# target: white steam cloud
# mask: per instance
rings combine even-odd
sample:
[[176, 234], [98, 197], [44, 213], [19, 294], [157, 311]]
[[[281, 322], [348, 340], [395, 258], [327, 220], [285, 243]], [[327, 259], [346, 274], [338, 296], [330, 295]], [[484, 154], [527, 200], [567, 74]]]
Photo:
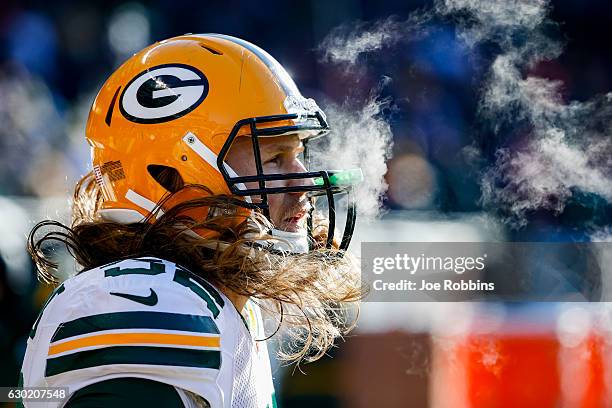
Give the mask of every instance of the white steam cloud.
[[348, 68], [353, 68], [360, 55], [392, 46], [398, 43], [419, 37], [424, 33], [430, 14], [423, 12], [413, 12], [407, 20], [400, 21], [393, 16], [370, 24], [363, 22], [358, 22], [351, 25], [344, 25], [334, 28], [325, 38], [319, 46], [319, 50], [322, 54], [324, 61], [340, 64], [344, 64]]
[[[612, 203], [612, 93], [595, 97], [586, 102], [564, 101], [561, 91], [562, 82], [529, 75], [529, 71], [540, 62], [557, 58], [563, 52], [563, 44], [551, 35], [559, 27], [547, 17], [550, 7], [548, 0], [436, 0], [431, 10], [420, 10], [402, 22], [392, 18], [368, 24], [358, 23], [352, 27], [343, 26], [333, 30], [320, 46], [325, 60], [350, 67], [359, 67], [359, 58], [362, 54], [382, 50], [428, 33], [433, 19], [454, 22], [457, 28], [457, 36], [469, 47], [488, 45], [497, 50], [482, 89], [479, 111], [479, 115], [491, 125], [490, 145], [498, 146], [493, 164], [484, 170], [482, 177], [482, 205], [499, 210], [508, 225], [519, 227], [527, 223], [527, 217], [532, 210], [544, 209], [561, 212], [576, 193], [595, 194]], [[500, 134], [506, 129], [520, 130], [523, 137], [515, 143], [505, 145]], [[472, 145], [464, 152], [473, 154], [477, 149]]]
[[390, 100], [377, 98], [378, 92], [373, 92], [365, 102], [357, 106], [353, 103], [346, 102], [341, 105], [330, 103], [325, 105], [325, 111], [332, 128], [331, 136], [322, 138], [308, 146], [314, 151], [312, 157], [314, 168], [342, 169], [361, 168], [364, 178], [363, 182], [358, 185], [355, 190], [357, 209], [360, 215], [369, 218], [377, 216], [380, 212], [382, 205], [382, 198], [387, 188], [384, 178], [387, 168], [386, 162], [391, 155], [392, 141], [392, 133], [389, 125], [381, 114], [382, 110], [388, 106]]
[[461, 17], [461, 22], [468, 22], [471, 17], [476, 24], [470, 27], [463, 26], [459, 34], [466, 44], [472, 46], [480, 42], [494, 40], [506, 46], [510, 46], [515, 39], [514, 37], [505, 35], [517, 30], [535, 30], [545, 19], [549, 0], [520, 0], [516, 1], [494, 0], [437, 0], [435, 4], [435, 12], [441, 16]]
[[[325, 108], [332, 130], [331, 137], [325, 138], [313, 146], [313, 164], [322, 168], [361, 168], [365, 180], [355, 189], [357, 209], [362, 218], [373, 218], [380, 215], [383, 197], [388, 187], [384, 177], [387, 172], [387, 160], [391, 157], [393, 138], [391, 128], [382, 111], [390, 105], [390, 100], [380, 97], [381, 90], [389, 81], [389, 77], [383, 77], [381, 83], [371, 91], [365, 101], [350, 97], [342, 104], [327, 103]], [[364, 54], [378, 51], [396, 44], [420, 37], [427, 31], [427, 26], [431, 13], [418, 11], [411, 14], [407, 20], [400, 21], [394, 16], [372, 23], [359, 22], [349, 25], [343, 25], [335, 28], [326, 36], [318, 47], [322, 62], [337, 64], [344, 67], [346, 72], [360, 71], [359, 58]], [[353, 78], [359, 80], [359, 74]]]
[[482, 182], [482, 200], [485, 205], [501, 209], [506, 215], [506, 221], [514, 226], [526, 225], [526, 216], [530, 211], [542, 208], [560, 212], [576, 191], [597, 194], [612, 203], [612, 157], [609, 153], [612, 148], [610, 121], [612, 117], [612, 93], [583, 103], [575, 101], [568, 103], [563, 101], [560, 82], [527, 75], [527, 71], [539, 62], [555, 58], [562, 52], [562, 44], [547, 34], [555, 26], [547, 17], [549, 6], [546, 0], [526, 0], [515, 2], [500, 0], [445, 0], [437, 3], [436, 10], [442, 15], [459, 15], [463, 17], [458, 23], [458, 35], [469, 47], [485, 42], [496, 44], [502, 52], [493, 61], [480, 104], [480, 114], [493, 125], [493, 132], [497, 133], [504, 124], [527, 124], [530, 129], [528, 139], [518, 148], [499, 148], [496, 163], [485, 172]]

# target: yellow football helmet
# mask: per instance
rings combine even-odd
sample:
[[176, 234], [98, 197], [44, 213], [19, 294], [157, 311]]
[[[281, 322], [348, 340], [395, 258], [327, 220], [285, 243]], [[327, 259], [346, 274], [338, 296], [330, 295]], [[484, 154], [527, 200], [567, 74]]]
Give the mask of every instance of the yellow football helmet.
[[[324, 195], [328, 198], [329, 229], [327, 245], [331, 246], [335, 228], [335, 212], [333, 194], [350, 192], [350, 183], [343, 183], [341, 175], [326, 171], [285, 174], [262, 174], [257, 139], [297, 132], [303, 141], [326, 133], [329, 128], [324, 114], [313, 100], [304, 98], [284, 68], [264, 50], [241, 39], [219, 34], [190, 34], [158, 42], [134, 55], [115, 71], [105, 83], [93, 102], [86, 129], [86, 137], [92, 148], [93, 170], [104, 199], [100, 212], [101, 217], [124, 223], [141, 222], [170, 191], [155, 178], [156, 169], [170, 167], [179, 173], [185, 184], [203, 184], [214, 193], [241, 196], [246, 210], [260, 209], [269, 217], [267, 195], [294, 192], [307, 192], [309, 196]], [[251, 136], [258, 171], [257, 175], [239, 176], [223, 161], [236, 137]], [[272, 188], [265, 186], [268, 180], [315, 179], [315, 184]], [[355, 220], [355, 211], [352, 203], [340, 247], [346, 249], [351, 237]], [[258, 182], [258, 189], [246, 189], [246, 182]], [[262, 197], [256, 203], [250, 196]], [[308, 225], [312, 229], [311, 216]]]

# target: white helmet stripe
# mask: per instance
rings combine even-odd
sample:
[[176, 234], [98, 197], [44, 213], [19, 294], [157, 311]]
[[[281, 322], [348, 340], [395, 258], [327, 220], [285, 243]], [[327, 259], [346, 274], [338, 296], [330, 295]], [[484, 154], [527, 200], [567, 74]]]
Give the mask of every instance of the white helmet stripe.
[[[156, 203], [130, 189], [125, 193], [125, 198], [134, 204], [152, 213], [155, 209]], [[161, 208], [157, 211], [159, 211], [159, 216], [165, 214]]]
[[[195, 135], [191, 132], [188, 132], [182, 139], [189, 147], [213, 168], [220, 173], [217, 163], [218, 156]], [[231, 177], [240, 177], [228, 164], [224, 162], [224, 167]], [[242, 183], [237, 183], [236, 186], [238, 189], [245, 190], [246, 186]], [[247, 202], [251, 202], [250, 197], [245, 197]]]

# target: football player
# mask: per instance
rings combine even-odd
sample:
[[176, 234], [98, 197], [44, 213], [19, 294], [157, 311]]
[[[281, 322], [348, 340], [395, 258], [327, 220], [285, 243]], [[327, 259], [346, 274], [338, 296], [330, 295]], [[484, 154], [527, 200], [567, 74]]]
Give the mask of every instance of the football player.
[[[266, 341], [270, 334], [284, 327], [279, 356], [293, 361], [318, 359], [355, 321], [342, 305], [359, 300], [364, 294], [352, 259], [346, 252], [356, 219], [351, 190], [360, 177], [359, 170], [330, 171], [306, 169], [308, 142], [328, 132], [326, 117], [313, 100], [304, 98], [282, 66], [264, 50], [243, 40], [222, 34], [184, 35], [156, 43], [131, 57], [110, 76], [94, 100], [85, 134], [92, 151], [92, 171], [79, 182], [74, 195], [72, 227], [52, 221], [41, 222], [31, 233], [29, 248], [43, 280], [57, 283], [57, 266], [44, 250], [46, 241], [64, 242], [83, 270], [58, 286], [49, 298], [31, 330], [20, 379], [23, 386], [60, 386], [68, 388], [67, 407], [133, 406], [212, 407], [275, 407], [274, 392]], [[336, 221], [335, 196], [348, 194], [348, 210], [343, 230]], [[264, 331], [264, 314], [273, 327]], [[40, 237], [37, 233], [48, 227], [54, 228]], [[326, 211], [315, 208], [322, 203]]]

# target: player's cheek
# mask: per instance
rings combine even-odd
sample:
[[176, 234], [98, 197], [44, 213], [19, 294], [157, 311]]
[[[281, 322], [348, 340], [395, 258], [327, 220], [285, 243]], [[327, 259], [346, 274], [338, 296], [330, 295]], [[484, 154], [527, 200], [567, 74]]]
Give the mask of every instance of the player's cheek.
[[268, 200], [270, 208], [270, 214], [273, 222], [278, 224], [281, 220], [282, 214], [284, 214], [285, 209], [284, 207], [284, 202], [283, 198], [284, 194], [274, 194], [268, 196]]

